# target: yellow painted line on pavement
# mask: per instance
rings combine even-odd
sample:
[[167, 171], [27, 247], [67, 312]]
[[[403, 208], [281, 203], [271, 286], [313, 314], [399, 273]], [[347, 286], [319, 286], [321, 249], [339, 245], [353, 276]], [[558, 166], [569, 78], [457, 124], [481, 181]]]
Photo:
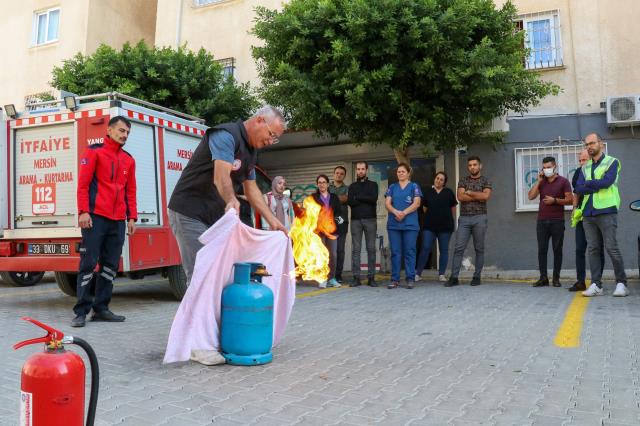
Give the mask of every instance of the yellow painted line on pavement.
[[323, 289], [315, 290], [296, 295], [296, 299], [300, 299], [304, 298], [311, 297], [327, 293], [340, 290], [340, 288], [327, 288]]
[[[0, 299], [5, 298], [27, 296], [37, 296], [50, 294], [61, 293], [60, 289], [56, 288], [54, 289], [27, 291], [12, 292], [0, 294]], [[296, 298], [302, 298], [311, 297], [339, 290], [341, 288], [327, 288], [323, 289], [315, 290], [303, 293], [297, 295]], [[133, 281], [125, 283], [116, 284], [116, 287], [125, 287], [135, 285], [139, 285], [158, 284], [167, 283], [167, 279], [160, 279], [162, 280], [142, 281]], [[348, 286], [342, 286], [344, 287], [348, 288]]]
[[580, 338], [582, 330], [584, 316], [591, 298], [582, 296], [581, 292], [577, 292], [567, 310], [563, 321], [554, 339], [554, 344], [559, 347], [564, 348], [575, 348], [580, 346]]
[[[11, 292], [4, 294], [0, 294], [0, 298], [5, 298], [25, 296], [42, 295], [58, 293], [63, 293], [56, 287], [55, 289], [39, 290], [31, 291]], [[166, 278], [161, 280], [143, 281], [134, 281], [114, 285], [117, 287], [125, 287], [135, 285], [140, 285], [167, 283]]]

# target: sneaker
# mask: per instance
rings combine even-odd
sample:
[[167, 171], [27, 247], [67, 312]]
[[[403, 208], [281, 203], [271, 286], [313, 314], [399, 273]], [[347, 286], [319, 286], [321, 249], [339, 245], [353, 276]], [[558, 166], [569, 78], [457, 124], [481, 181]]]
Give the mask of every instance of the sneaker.
[[216, 365], [225, 364], [226, 360], [218, 351], [212, 350], [192, 350], [191, 353], [190, 360], [200, 363], [204, 365]]
[[538, 287], [549, 286], [549, 281], [547, 277], [541, 277], [539, 280], [532, 284], [532, 287]]
[[481, 284], [481, 278], [479, 277], [473, 277], [471, 281], [470, 280], [470, 285], [473, 286], [477, 286]]
[[578, 281], [572, 285], [568, 290], [569, 291], [571, 292], [582, 291], [586, 290], [586, 285], [584, 281]]
[[341, 285], [334, 277], [327, 282], [327, 287], [332, 287], [337, 288], [341, 287]]
[[415, 281], [417, 282], [422, 280], [422, 277], [420, 275], [416, 274], [414, 278]]
[[329, 281], [323, 281], [318, 284], [318, 287], [322, 289], [327, 288], [328, 282]]
[[98, 312], [94, 312], [91, 318], [91, 321], [116, 322], [121, 322], [125, 321], [125, 317], [120, 315], [116, 315], [108, 309], [103, 311]]
[[357, 287], [361, 285], [361, 281], [359, 277], [355, 277], [352, 282], [350, 286], [353, 287]]
[[414, 287], [414, 281], [407, 281], [406, 284], [406, 288], [409, 289], [413, 289]]
[[387, 286], [388, 289], [394, 289], [398, 287], [399, 286], [399, 282], [397, 281], [391, 281]]
[[603, 289], [597, 286], [597, 284], [593, 283], [592, 283], [589, 288], [585, 291], [582, 292], [582, 295], [586, 297], [600, 296], [604, 295]]
[[371, 287], [378, 287], [378, 285], [375, 281], [375, 279], [374, 277], [370, 277], [369, 276], [367, 285]]
[[561, 287], [561, 283], [560, 283], [559, 279], [553, 279], [552, 281], [552, 285], [555, 287]]
[[621, 283], [617, 283], [615, 291], [613, 292], [613, 296], [618, 297], [626, 297], [629, 293], [626, 285], [625, 284], [620, 282]]
[[439, 275], [439, 281], [442, 282], [446, 282], [447, 280], [447, 279], [445, 275]]
[[459, 285], [459, 281], [457, 277], [450, 277], [448, 281], [443, 285], [446, 287], [450, 287]]
[[84, 327], [86, 322], [85, 316], [83, 315], [77, 315], [71, 322], [71, 327]]

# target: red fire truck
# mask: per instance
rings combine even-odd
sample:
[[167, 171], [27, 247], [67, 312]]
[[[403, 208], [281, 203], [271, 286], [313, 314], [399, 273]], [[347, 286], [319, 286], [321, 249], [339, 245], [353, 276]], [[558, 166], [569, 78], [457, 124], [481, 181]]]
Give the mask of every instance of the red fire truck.
[[6, 210], [3, 235], [0, 239], [0, 272], [24, 271], [28, 272], [53, 271], [58, 285], [64, 293], [75, 296], [81, 234], [77, 222], [76, 191], [79, 161], [87, 145], [102, 143], [110, 117], [121, 115], [131, 119], [132, 127], [125, 148], [136, 160], [138, 220], [136, 233], [126, 238], [120, 263], [120, 272], [134, 279], [157, 273], [166, 277], [175, 296], [180, 300], [186, 290], [186, 278], [182, 269], [177, 244], [169, 228], [166, 206], [179, 177], [207, 127], [201, 119], [140, 100], [116, 93], [106, 93], [97, 95], [73, 97], [38, 104], [39, 109], [6, 117], [6, 165], [0, 173], [6, 173]]

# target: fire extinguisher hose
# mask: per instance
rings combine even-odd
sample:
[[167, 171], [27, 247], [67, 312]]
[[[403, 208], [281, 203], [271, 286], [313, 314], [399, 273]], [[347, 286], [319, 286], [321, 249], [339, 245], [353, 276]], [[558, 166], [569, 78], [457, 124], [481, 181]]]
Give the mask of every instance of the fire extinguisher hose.
[[91, 385], [89, 405], [87, 415], [86, 426], [94, 426], [98, 398], [99, 384], [99, 368], [96, 354], [92, 347], [84, 340], [78, 337], [64, 336], [73, 340], [70, 343], [80, 346], [86, 353], [90, 361], [91, 373]]

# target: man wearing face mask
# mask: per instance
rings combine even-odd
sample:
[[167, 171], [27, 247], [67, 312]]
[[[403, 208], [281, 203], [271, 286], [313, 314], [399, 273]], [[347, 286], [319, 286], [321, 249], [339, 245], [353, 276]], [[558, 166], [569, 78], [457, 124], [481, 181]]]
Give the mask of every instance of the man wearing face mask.
[[547, 259], [549, 239], [551, 238], [554, 258], [552, 283], [554, 287], [561, 287], [559, 279], [562, 263], [562, 255], [565, 225], [564, 214], [564, 206], [573, 204], [573, 198], [570, 184], [568, 180], [557, 173], [556, 161], [554, 157], [546, 157], [542, 159], [543, 167], [538, 176], [538, 180], [527, 193], [530, 201], [540, 196], [540, 201], [536, 228], [538, 245], [538, 257], [540, 277], [532, 286], [537, 287], [549, 286], [547, 271]]

